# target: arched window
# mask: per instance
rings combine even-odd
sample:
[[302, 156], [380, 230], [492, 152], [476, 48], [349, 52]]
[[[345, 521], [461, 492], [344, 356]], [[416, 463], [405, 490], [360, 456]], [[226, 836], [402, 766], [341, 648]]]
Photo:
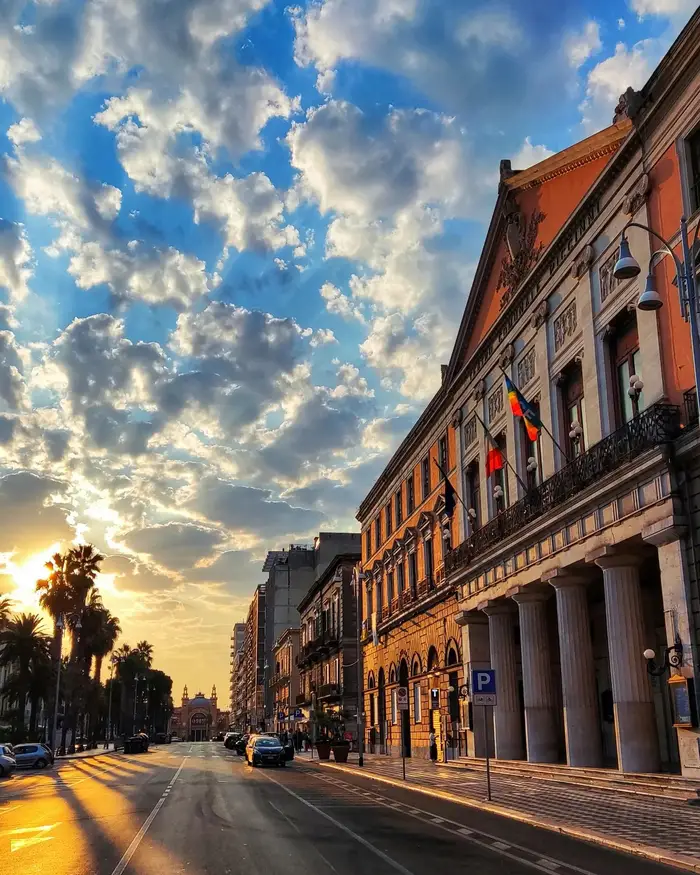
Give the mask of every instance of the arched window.
[[368, 676], [368, 683], [367, 685], [369, 689], [374, 689], [375, 685], [375, 680], [374, 676], [372, 672], [370, 672]]
[[414, 677], [422, 674], [422, 667], [420, 657], [415, 653], [412, 662], [412, 669], [411, 673]]
[[437, 649], [433, 646], [431, 646], [428, 652], [428, 672], [435, 670], [439, 668], [439, 659]]
[[396, 669], [393, 663], [390, 667], [389, 674], [389, 683], [392, 684], [396, 683]]

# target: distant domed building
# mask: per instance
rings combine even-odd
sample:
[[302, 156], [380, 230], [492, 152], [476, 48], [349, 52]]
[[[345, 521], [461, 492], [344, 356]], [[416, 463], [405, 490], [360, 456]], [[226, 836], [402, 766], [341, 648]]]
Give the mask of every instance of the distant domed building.
[[184, 687], [181, 703], [181, 707], [174, 709], [171, 725], [171, 732], [185, 740], [192, 741], [208, 741], [217, 732], [221, 716], [217, 704], [217, 693], [216, 688], [214, 684], [210, 697], [206, 698], [202, 692], [198, 692], [192, 699], [189, 698], [187, 686]]

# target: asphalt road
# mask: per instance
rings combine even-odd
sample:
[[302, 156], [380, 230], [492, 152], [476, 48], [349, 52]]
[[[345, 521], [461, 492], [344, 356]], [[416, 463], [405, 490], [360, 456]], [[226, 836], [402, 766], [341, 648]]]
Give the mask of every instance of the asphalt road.
[[0, 875], [178, 875], [366, 875], [427, 875], [468, 872], [478, 875], [520, 875], [537, 872], [565, 875], [660, 875], [674, 870], [447, 802], [375, 783], [362, 777], [296, 762], [283, 769], [249, 769], [242, 760], [215, 743], [184, 744], [155, 747], [147, 755], [106, 757], [68, 762], [47, 773], [22, 773], [0, 784]]

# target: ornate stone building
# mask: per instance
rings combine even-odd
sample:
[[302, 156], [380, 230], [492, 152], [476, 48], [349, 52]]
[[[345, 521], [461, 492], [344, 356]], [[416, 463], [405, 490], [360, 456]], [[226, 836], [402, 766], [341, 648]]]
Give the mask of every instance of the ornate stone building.
[[219, 731], [222, 713], [218, 710], [216, 685], [213, 687], [210, 698], [205, 698], [203, 693], [199, 692], [191, 700], [188, 695], [187, 685], [183, 692], [180, 708], [174, 708], [171, 724], [171, 732], [185, 740], [197, 742], [210, 740], [213, 734]]
[[[680, 216], [688, 215], [691, 242], [700, 223], [700, 12], [695, 14], [643, 90], [623, 94], [612, 126], [522, 172], [502, 161], [498, 198], [450, 362], [443, 372], [443, 384], [359, 510], [365, 541], [363, 568], [366, 585], [365, 702], [370, 724], [381, 729], [394, 678], [410, 688], [412, 716], [419, 693], [411, 687], [414, 663], [420, 683], [427, 687], [425, 645], [436, 647], [439, 676], [444, 680], [449, 646], [459, 653], [458, 691], [473, 668], [496, 668], [498, 701], [488, 733], [497, 757], [592, 767], [605, 765], [631, 772], [669, 770], [700, 777], [697, 689], [700, 595], [698, 591], [700, 443], [690, 332], [679, 307], [674, 259], [659, 251], [661, 235], [680, 259]], [[406, 484], [422, 476], [422, 461], [442, 438], [448, 450], [447, 470], [462, 500], [452, 518], [451, 551], [425, 547], [440, 540], [442, 489], [431, 478], [414, 512], [406, 506]], [[503, 373], [516, 384], [545, 427], [534, 442], [509, 406]], [[463, 743], [469, 755], [483, 755], [487, 742], [466, 698], [460, 698]], [[642, 270], [641, 278], [615, 276], [622, 230]], [[659, 296], [660, 310], [637, 306], [647, 270]], [[487, 472], [487, 460], [495, 444], [509, 465]], [[418, 588], [405, 605], [406, 567]]]
[[299, 693], [299, 670], [298, 663], [300, 630], [296, 628], [287, 628], [274, 644], [273, 652], [274, 671], [270, 680], [270, 684], [273, 707], [273, 726], [275, 732], [292, 731], [295, 727], [296, 700]]

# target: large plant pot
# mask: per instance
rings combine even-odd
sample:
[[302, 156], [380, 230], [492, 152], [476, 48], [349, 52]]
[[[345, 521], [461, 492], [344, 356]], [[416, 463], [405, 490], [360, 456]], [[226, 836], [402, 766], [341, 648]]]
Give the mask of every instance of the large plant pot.
[[350, 750], [350, 745], [346, 743], [344, 744], [335, 744], [332, 746], [332, 750], [334, 758], [337, 763], [346, 763], [348, 759], [348, 755]]
[[326, 741], [317, 741], [316, 744], [316, 748], [318, 755], [319, 760], [330, 760], [331, 743]]

